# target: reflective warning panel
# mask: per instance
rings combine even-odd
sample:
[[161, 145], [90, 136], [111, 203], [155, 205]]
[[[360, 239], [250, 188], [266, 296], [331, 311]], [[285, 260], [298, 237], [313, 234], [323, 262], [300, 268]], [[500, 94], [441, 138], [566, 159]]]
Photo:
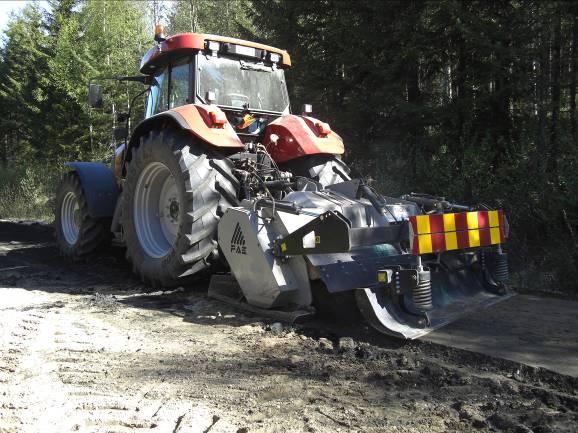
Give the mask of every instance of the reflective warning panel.
[[413, 216], [409, 217], [410, 227], [410, 240], [412, 254], [416, 255], [500, 244], [506, 241], [506, 218], [501, 210], [494, 211], [482, 211]]

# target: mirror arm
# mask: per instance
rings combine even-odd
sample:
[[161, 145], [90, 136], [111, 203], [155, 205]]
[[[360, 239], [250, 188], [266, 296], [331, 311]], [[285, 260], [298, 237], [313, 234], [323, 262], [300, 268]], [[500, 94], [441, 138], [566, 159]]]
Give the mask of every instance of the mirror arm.
[[146, 85], [150, 85], [153, 84], [153, 77], [148, 75], [144, 75], [140, 76], [122, 76], [116, 77], [116, 80], [121, 81], [128, 81], [139, 82]]
[[146, 85], [150, 85], [153, 84], [154, 77], [147, 75], [141, 75], [139, 76], [97, 76], [89, 78], [89, 86], [93, 81], [102, 80], [125, 81], [129, 81], [138, 82], [142, 83]]

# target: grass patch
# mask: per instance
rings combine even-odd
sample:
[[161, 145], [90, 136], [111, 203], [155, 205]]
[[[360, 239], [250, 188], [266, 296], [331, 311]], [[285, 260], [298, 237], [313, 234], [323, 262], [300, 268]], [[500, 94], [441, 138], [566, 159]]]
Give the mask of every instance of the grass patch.
[[0, 167], [0, 219], [38, 220], [51, 223], [54, 218], [53, 212], [55, 192], [64, 170], [63, 164], [51, 162], [37, 163], [24, 163], [20, 166], [12, 166]]

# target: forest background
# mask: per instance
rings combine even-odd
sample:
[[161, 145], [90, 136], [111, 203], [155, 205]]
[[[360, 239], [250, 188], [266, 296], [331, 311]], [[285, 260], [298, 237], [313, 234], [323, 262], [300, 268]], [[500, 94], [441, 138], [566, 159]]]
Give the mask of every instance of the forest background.
[[[578, 2], [525, 0], [435, 1], [403, 0], [312, 1], [290, 0], [180, 0], [176, 1], [86, 0], [54, 0], [30, 4], [10, 18], [0, 45], [0, 218], [51, 219], [54, 188], [62, 173], [64, 161], [82, 159], [109, 160], [114, 148], [112, 109], [127, 111], [130, 98], [140, 91], [139, 84], [106, 84], [106, 111], [88, 110], [87, 86], [91, 77], [136, 74], [142, 55], [152, 46], [153, 23], [162, 22], [170, 34], [192, 31], [220, 34], [264, 42], [290, 51], [294, 66], [287, 74], [294, 112], [304, 103], [313, 103], [315, 117], [328, 122], [344, 139], [347, 148], [346, 161], [374, 182], [375, 187], [392, 196], [414, 191], [440, 195], [457, 202], [484, 203], [504, 209], [512, 226], [508, 248], [518, 288], [563, 290], [568, 294], [578, 295], [578, 153], [576, 107], [578, 54]], [[137, 112], [133, 126], [143, 114]]]

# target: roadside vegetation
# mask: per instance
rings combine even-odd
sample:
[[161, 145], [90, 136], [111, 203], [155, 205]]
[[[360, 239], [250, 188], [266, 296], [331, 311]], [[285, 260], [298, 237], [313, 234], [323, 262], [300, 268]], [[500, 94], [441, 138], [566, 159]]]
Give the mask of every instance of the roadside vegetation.
[[[0, 47], [0, 217], [50, 218], [51, 194], [64, 160], [87, 159], [96, 154], [110, 156], [114, 145], [110, 131], [115, 126], [112, 111], [127, 111], [130, 99], [141, 89], [138, 84], [105, 84], [105, 110], [89, 111], [86, 101], [88, 82], [93, 77], [135, 74], [143, 54], [151, 46], [153, 22], [165, 23], [168, 34], [189, 31], [222, 34], [265, 42], [291, 51], [293, 68], [287, 75], [293, 110], [298, 112], [303, 103], [313, 103], [314, 116], [328, 122], [344, 139], [347, 149], [346, 160], [389, 196], [413, 191], [442, 195], [455, 202], [483, 203], [505, 209], [512, 229], [508, 246], [511, 264], [519, 277], [518, 284], [527, 287], [557, 287], [578, 295], [578, 137], [576, 107], [578, 55], [578, 1], [510, 0], [506, 1], [306, 0], [154, 1], [52, 0], [47, 12], [40, 3], [32, 3], [11, 20]], [[142, 117], [142, 100], [138, 102], [132, 126]]]
[[58, 183], [62, 167], [58, 164], [45, 164], [17, 165], [13, 167], [0, 167], [0, 219], [33, 220], [39, 220], [45, 222], [53, 222], [53, 209], [54, 191]]

